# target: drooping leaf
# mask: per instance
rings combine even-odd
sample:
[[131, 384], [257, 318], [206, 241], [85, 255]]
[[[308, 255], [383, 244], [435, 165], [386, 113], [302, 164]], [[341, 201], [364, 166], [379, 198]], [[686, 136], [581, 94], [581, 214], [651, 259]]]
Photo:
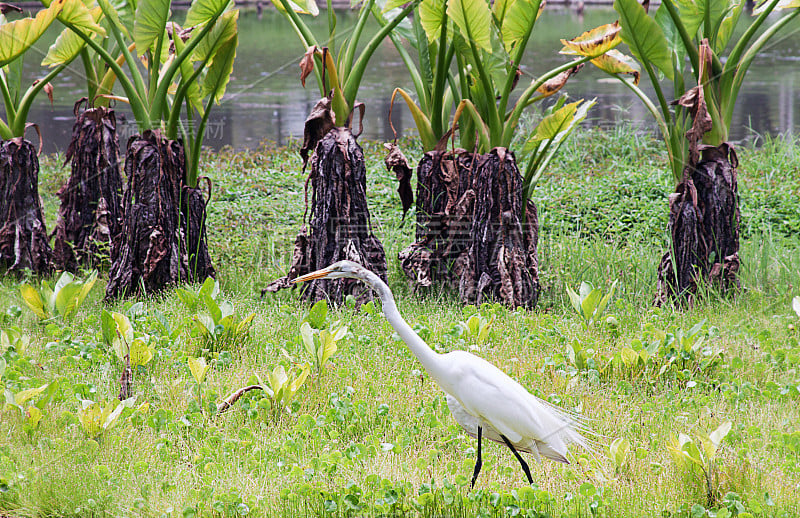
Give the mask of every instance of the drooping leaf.
[[529, 142], [537, 142], [545, 140], [554, 139], [569, 123], [575, 114], [581, 101], [571, 103], [567, 104], [543, 119], [537, 126], [535, 131]]
[[578, 73], [583, 68], [584, 64], [579, 64], [558, 74], [544, 83], [537, 89], [537, 93], [544, 97], [548, 97], [556, 93], [562, 89], [569, 79], [572, 76]]
[[[216, 22], [211, 30], [204, 36], [195, 49], [191, 57], [191, 61], [204, 61], [208, 59], [212, 59], [220, 48], [225, 45], [237, 36], [237, 27], [239, 12], [238, 10], [231, 10], [223, 14]], [[196, 34], [199, 36], [199, 30]]]
[[614, 0], [614, 8], [620, 16], [620, 23], [622, 27], [621, 35], [623, 42], [627, 44], [634, 56], [641, 62], [649, 62], [659, 69], [667, 78], [672, 79], [674, 74], [671, 55], [668, 42], [661, 28], [653, 19], [649, 17], [642, 6], [635, 0]]
[[585, 32], [579, 36], [570, 40], [561, 39], [561, 43], [576, 54], [583, 56], [598, 57], [616, 47], [622, 40], [620, 35], [621, 29], [618, 21], [612, 24], [606, 24]]
[[515, 0], [508, 9], [507, 13], [502, 21], [501, 30], [502, 39], [506, 52], [510, 53], [522, 40], [531, 30], [541, 12], [542, 0]]
[[202, 96], [205, 97], [210, 96], [215, 103], [219, 104], [224, 94], [232, 72], [238, 44], [238, 35], [235, 35], [217, 50], [212, 63], [209, 67], [203, 83]]
[[57, 14], [68, 0], [56, 0], [46, 9], [41, 9], [34, 18], [27, 17], [0, 25], [0, 67], [6, 65], [24, 53], [41, 37], [54, 20]]
[[398, 183], [398, 193], [400, 197], [404, 218], [406, 213], [413, 203], [413, 190], [411, 184], [411, 178], [413, 173], [407, 159], [398, 146], [392, 143], [385, 143], [384, 145], [389, 151], [388, 155], [384, 158], [384, 163], [388, 171], [394, 172]]
[[14, 395], [14, 402], [16, 405], [21, 407], [23, 405], [28, 401], [34, 398], [44, 392], [47, 388], [49, 384], [46, 384], [39, 387], [27, 389], [19, 392]]
[[23, 302], [41, 319], [45, 319], [49, 317], [48, 313], [45, 309], [44, 303], [38, 291], [32, 286], [27, 284], [20, 285], [20, 291], [23, 298]]
[[447, 13], [466, 38], [478, 47], [491, 52], [491, 33], [492, 23], [490, 10], [486, 0], [449, 0], [447, 8]]
[[[70, 29], [64, 29], [59, 35], [54, 43], [50, 46], [46, 55], [40, 66], [52, 67], [69, 62], [75, 58], [86, 45], [85, 41], [73, 31]], [[95, 22], [98, 22], [102, 16], [102, 9], [98, 6], [90, 11]], [[95, 34], [91, 36], [96, 39], [99, 35]]]
[[638, 63], [630, 57], [623, 54], [616, 50], [612, 50], [590, 61], [591, 63], [609, 74], [627, 74], [633, 76], [633, 84], [638, 85], [640, 78], [640, 69]]
[[434, 134], [430, 119], [414, 101], [409, 94], [400, 88], [396, 88], [392, 94], [391, 105], [393, 106], [395, 97], [398, 93], [404, 99], [413, 119], [424, 148], [426, 151], [433, 150], [438, 140]]
[[133, 35], [136, 46], [137, 54], [142, 56], [154, 46], [159, 37], [163, 37], [170, 11], [170, 0], [138, 0], [134, 24]]
[[308, 76], [313, 72], [314, 64], [314, 56], [319, 47], [315, 45], [308, 48], [300, 62], [301, 75], [300, 76], [302, 86], [305, 88], [305, 81]]

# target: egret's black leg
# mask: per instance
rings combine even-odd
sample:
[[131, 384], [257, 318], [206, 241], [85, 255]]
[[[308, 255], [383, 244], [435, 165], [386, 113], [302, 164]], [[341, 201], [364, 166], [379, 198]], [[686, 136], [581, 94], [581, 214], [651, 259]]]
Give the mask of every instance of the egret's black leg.
[[473, 488], [482, 466], [481, 442], [482, 434], [482, 427], [478, 426], [477, 433], [478, 444], [477, 453], [477, 458], [475, 466], [471, 483], [471, 488]]
[[521, 465], [526, 476], [529, 482], [529, 484], [533, 484], [533, 481], [528, 465], [506, 436], [502, 435], [501, 436], [505, 443], [511, 450]]

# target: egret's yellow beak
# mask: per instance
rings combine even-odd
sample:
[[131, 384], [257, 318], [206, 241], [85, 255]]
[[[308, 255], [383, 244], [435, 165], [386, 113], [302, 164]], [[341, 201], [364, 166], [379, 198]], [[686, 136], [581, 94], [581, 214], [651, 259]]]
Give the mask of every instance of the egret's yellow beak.
[[296, 278], [291, 281], [293, 283], [304, 282], [324, 277], [331, 273], [330, 267], [322, 269], [316, 271]]

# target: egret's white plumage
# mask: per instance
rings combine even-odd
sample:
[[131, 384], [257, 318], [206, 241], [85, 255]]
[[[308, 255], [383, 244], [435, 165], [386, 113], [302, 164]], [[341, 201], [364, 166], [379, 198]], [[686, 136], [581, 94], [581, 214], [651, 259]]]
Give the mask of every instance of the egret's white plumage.
[[561, 462], [567, 462], [567, 446], [573, 443], [588, 449], [587, 441], [580, 433], [582, 427], [572, 415], [530, 394], [524, 387], [486, 360], [464, 351], [455, 351], [444, 354], [435, 353], [400, 316], [390, 289], [378, 276], [356, 263], [348, 261], [340, 261], [326, 268], [297, 278], [295, 282], [324, 278], [352, 278], [361, 280], [375, 290], [382, 302], [385, 317], [433, 379], [447, 394], [448, 407], [456, 420], [468, 434], [478, 438], [478, 460], [473, 477], [473, 485], [481, 466], [480, 446], [481, 436], [493, 441], [508, 445], [522, 465], [530, 482], [531, 478], [527, 465], [516, 450], [532, 453], [538, 459], [542, 457]]

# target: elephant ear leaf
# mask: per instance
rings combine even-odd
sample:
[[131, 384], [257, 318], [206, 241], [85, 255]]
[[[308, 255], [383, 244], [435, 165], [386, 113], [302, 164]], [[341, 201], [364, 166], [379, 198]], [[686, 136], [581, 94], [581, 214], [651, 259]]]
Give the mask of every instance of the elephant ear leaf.
[[420, 23], [429, 41], [433, 41], [441, 35], [441, 26], [445, 19], [445, 2], [438, 0], [422, 0], [418, 10]]
[[447, 13], [453, 20], [467, 40], [472, 42], [478, 47], [490, 52], [492, 49], [491, 40], [492, 16], [487, 3], [485, 0], [450, 0], [447, 9]]
[[533, 26], [540, 15], [543, 1], [539, 0], [515, 0], [507, 9], [507, 13], [502, 21], [502, 26], [501, 31], [503, 42], [506, 52], [510, 53], [531, 31]]
[[219, 103], [224, 94], [232, 72], [238, 43], [238, 35], [235, 35], [218, 49], [214, 56], [213, 61], [209, 67], [203, 85], [203, 97], [211, 95], [214, 102]]
[[651, 63], [661, 71], [670, 81], [674, 76], [674, 70], [672, 64], [672, 54], [667, 40], [662, 29], [654, 19], [650, 18], [642, 6], [635, 0], [614, 0], [614, 8], [620, 16], [620, 23], [622, 27], [622, 41], [627, 44], [634, 56], [642, 63]]
[[590, 57], [597, 57], [602, 55], [614, 48], [622, 41], [621, 34], [621, 27], [618, 21], [612, 24], [606, 24], [585, 32], [579, 36], [570, 40], [561, 39], [561, 43], [566, 47], [561, 53], [567, 53]]
[[139, 0], [136, 11], [133, 34], [138, 55], [141, 56], [151, 48], [158, 39], [164, 35], [164, 30], [169, 16], [170, 4], [170, 0]]
[[28, 50], [46, 31], [68, 0], [57, 0], [51, 3], [49, 7], [38, 12], [34, 18], [27, 17], [0, 25], [0, 67], [7, 65]]

